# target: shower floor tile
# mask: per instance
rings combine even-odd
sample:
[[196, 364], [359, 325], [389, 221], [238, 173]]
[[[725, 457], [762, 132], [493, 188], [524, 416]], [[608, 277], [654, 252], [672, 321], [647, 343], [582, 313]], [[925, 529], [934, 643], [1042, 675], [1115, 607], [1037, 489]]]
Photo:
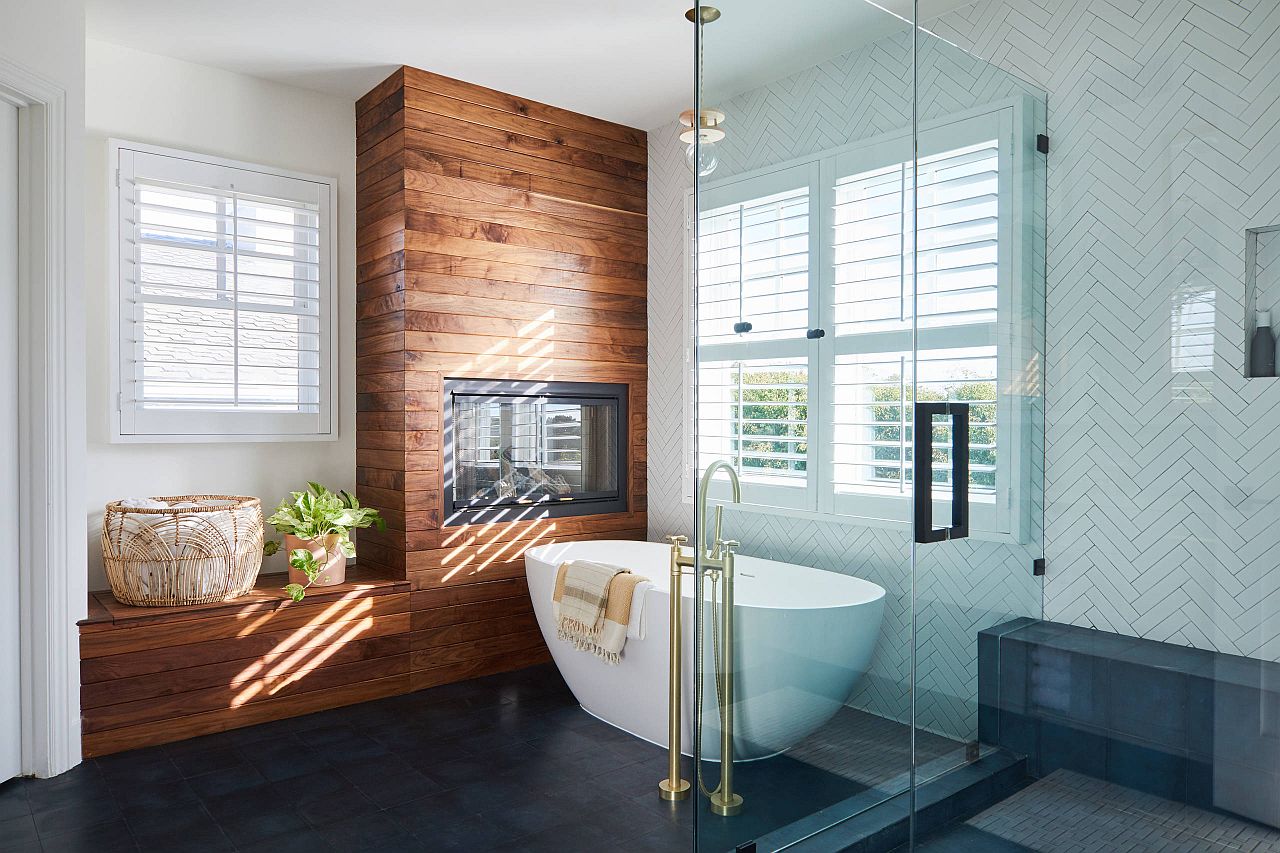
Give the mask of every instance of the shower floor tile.
[[970, 853], [1006, 851], [1035, 851], [1039, 853], [1084, 853], [1122, 851], [1129, 853], [1231, 853], [1280, 850], [1280, 831], [1231, 816], [1208, 811], [1065, 770], [1058, 770], [960, 825], [949, 827], [916, 846], [921, 853]]

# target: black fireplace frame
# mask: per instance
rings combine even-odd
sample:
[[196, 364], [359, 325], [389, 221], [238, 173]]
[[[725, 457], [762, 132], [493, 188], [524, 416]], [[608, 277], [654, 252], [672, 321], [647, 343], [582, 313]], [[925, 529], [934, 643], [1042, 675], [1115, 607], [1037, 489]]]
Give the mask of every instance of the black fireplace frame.
[[[453, 378], [443, 378], [443, 468], [442, 472], [444, 527], [498, 521], [516, 521], [625, 512], [628, 508], [628, 470], [630, 458], [630, 425], [628, 411], [628, 385], [624, 383], [600, 383]], [[455, 396], [488, 399], [554, 399], [561, 398], [609, 401], [616, 405], [618, 434], [615, 442], [618, 479], [616, 495], [567, 501], [544, 500], [527, 503], [508, 503], [480, 505], [454, 499], [455, 473], [455, 455], [453, 427]]]

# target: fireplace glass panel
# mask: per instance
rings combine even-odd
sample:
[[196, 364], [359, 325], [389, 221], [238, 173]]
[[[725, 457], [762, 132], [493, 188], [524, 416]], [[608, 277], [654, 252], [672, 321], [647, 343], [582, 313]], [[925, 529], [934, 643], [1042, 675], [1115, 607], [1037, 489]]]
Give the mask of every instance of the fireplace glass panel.
[[560, 393], [545, 385], [531, 393], [454, 390], [450, 396], [452, 476], [447, 486], [454, 512], [475, 512], [496, 508], [541, 504], [566, 510], [565, 514], [615, 511], [621, 498], [623, 489], [620, 448], [621, 400], [617, 392], [588, 395]]

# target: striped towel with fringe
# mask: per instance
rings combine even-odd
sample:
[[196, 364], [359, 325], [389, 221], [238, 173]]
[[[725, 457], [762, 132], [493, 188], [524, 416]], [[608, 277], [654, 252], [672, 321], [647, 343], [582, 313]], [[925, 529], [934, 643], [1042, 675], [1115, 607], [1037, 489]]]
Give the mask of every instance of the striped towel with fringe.
[[561, 564], [558, 569], [553, 599], [558, 639], [571, 643], [576, 649], [592, 653], [610, 665], [618, 665], [626, 639], [635, 587], [648, 579], [624, 568], [585, 560], [575, 560]]

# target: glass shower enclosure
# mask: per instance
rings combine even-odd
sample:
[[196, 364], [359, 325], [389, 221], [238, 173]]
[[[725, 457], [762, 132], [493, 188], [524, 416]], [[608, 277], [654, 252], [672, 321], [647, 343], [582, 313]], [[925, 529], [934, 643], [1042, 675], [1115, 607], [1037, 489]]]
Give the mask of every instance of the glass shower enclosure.
[[958, 773], [998, 772], [1001, 756], [979, 728], [979, 632], [1042, 613], [1044, 265], [1045, 93], [916, 26], [914, 8], [898, 15], [874, 3], [797, 2], [690, 9], [698, 73], [693, 107], [677, 127], [690, 141], [685, 162], [651, 179], [683, 182], [685, 376], [689, 389], [686, 500], [693, 509], [699, 667], [688, 676], [696, 732], [693, 746], [696, 850], [839, 850], [873, 834], [911, 844], [920, 812]]

